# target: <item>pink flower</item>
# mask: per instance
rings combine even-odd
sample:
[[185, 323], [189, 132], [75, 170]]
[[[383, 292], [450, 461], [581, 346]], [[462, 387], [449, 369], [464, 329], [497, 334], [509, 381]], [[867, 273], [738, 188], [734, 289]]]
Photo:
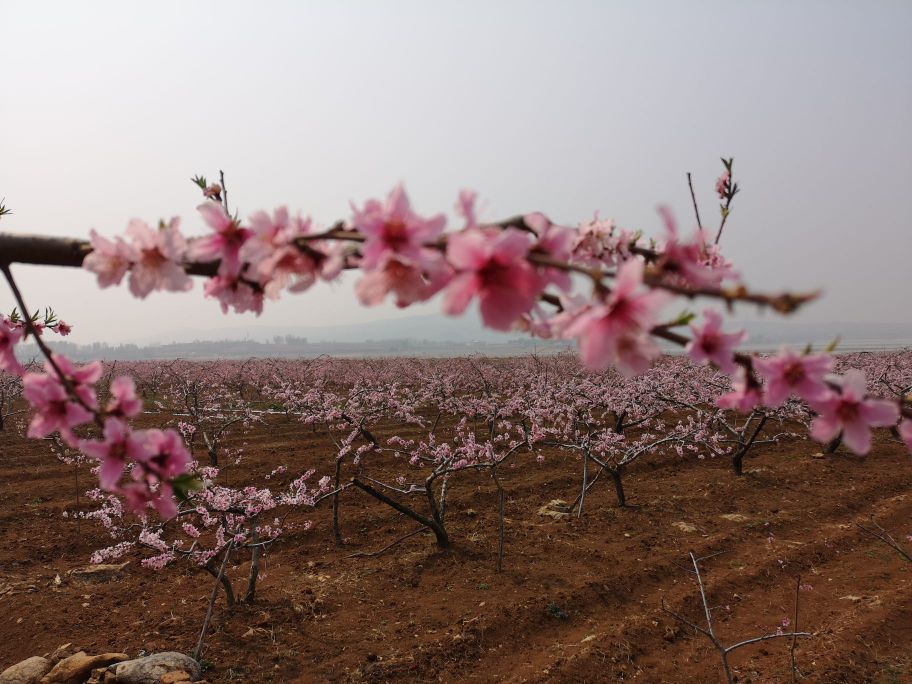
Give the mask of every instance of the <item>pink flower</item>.
[[[95, 361], [77, 368], [69, 359], [62, 355], [54, 353], [52, 357], [59, 370], [70, 383], [74, 391], [83, 403], [93, 410], [97, 409], [97, 399], [93, 385], [100, 379], [103, 369], [101, 362]], [[57, 377], [53, 367], [49, 362], [45, 362], [44, 367], [47, 374]]]
[[13, 325], [5, 319], [0, 316], [0, 369], [12, 373], [16, 375], [20, 375], [25, 371], [16, 358], [14, 351], [14, 347], [21, 339], [23, 334], [21, 329]]
[[782, 348], [777, 356], [766, 358], [755, 358], [754, 366], [766, 382], [764, 403], [769, 407], [779, 407], [790, 394], [794, 393], [806, 401], [811, 401], [821, 398], [828, 393], [829, 389], [824, 379], [832, 366], [832, 358], [827, 355], [802, 355], [788, 348]]
[[716, 180], [715, 189], [720, 199], [724, 199], [728, 193], [728, 188], [730, 180], [730, 174], [727, 170]]
[[72, 326], [60, 320], [55, 327], [55, 331], [62, 336], [66, 336], [70, 334], [72, 330]]
[[691, 242], [685, 243], [680, 241], [676, 222], [668, 207], [659, 207], [659, 211], [665, 223], [667, 238], [661, 255], [656, 265], [662, 273], [678, 279], [693, 287], [705, 287], [717, 285], [723, 280], [734, 276], [727, 264], [716, 255], [711, 258], [707, 248], [705, 235], [697, 230]]
[[253, 286], [236, 276], [232, 277], [218, 275], [206, 281], [204, 288], [205, 296], [218, 298], [223, 313], [227, 313], [230, 306], [237, 313], [252, 311], [258, 315], [262, 312], [264, 297], [263, 292], [255, 290]]
[[477, 198], [477, 194], [474, 190], [464, 189], [460, 191], [456, 208], [457, 213], [465, 220], [465, 229], [471, 229], [477, 227], [476, 209], [475, 208]]
[[172, 429], [164, 430], [150, 429], [142, 432], [141, 438], [144, 446], [144, 455], [140, 460], [146, 475], [153, 475], [158, 482], [165, 482], [185, 473], [192, 459], [179, 433]]
[[[524, 221], [534, 232], [537, 238], [531, 249], [532, 253], [541, 255], [559, 262], [569, 262], [573, 249], [576, 233], [570, 229], [553, 224], [542, 213], [535, 213], [524, 216]], [[542, 289], [552, 283], [566, 293], [571, 289], [572, 282], [568, 272], [558, 268], [539, 266], [538, 270], [542, 280]]]
[[514, 229], [503, 230], [474, 228], [451, 236], [446, 251], [447, 259], [457, 272], [448, 287], [444, 301], [444, 311], [451, 315], [461, 314], [474, 296], [478, 298], [484, 324], [498, 330], [508, 330], [519, 317], [531, 309], [541, 289], [538, 277], [526, 259], [530, 244], [526, 234]]
[[57, 430], [68, 444], [73, 445], [77, 441], [71, 429], [93, 419], [93, 413], [79, 403], [70, 398], [65, 388], [56, 376], [43, 373], [26, 373], [23, 377], [23, 396], [35, 411], [27, 432], [28, 436], [34, 438], [44, 438]]
[[436, 256], [434, 252], [427, 249], [425, 244], [436, 240], [443, 231], [446, 223], [445, 215], [439, 214], [429, 219], [424, 219], [413, 212], [403, 186], [399, 184], [390, 193], [385, 203], [373, 199], [366, 202], [362, 211], [353, 206], [352, 224], [366, 237], [362, 250], [361, 268], [368, 272], [383, 265], [388, 257], [395, 256], [401, 261], [419, 267]]
[[152, 505], [157, 511], [161, 517], [167, 519], [177, 515], [178, 509], [173, 497], [173, 488], [167, 483], [161, 483], [155, 491], [151, 490], [145, 482], [134, 482], [124, 485], [120, 490], [126, 501], [128, 508], [138, 514], [142, 514], [148, 505]]
[[396, 294], [396, 305], [401, 308], [419, 301], [425, 301], [435, 294], [447, 284], [450, 272], [441, 258], [432, 270], [426, 266], [424, 270], [393, 256], [388, 256], [382, 266], [367, 273], [356, 283], [355, 290], [362, 304], [369, 306], [380, 304], [389, 292]]
[[105, 422], [102, 440], [82, 440], [79, 444], [80, 451], [100, 461], [99, 476], [99, 482], [102, 488], [108, 491], [116, 491], [118, 482], [128, 462], [142, 461], [147, 458], [141, 433], [133, 433], [128, 425], [124, 421], [117, 418], [109, 418]]
[[912, 419], [905, 418], [900, 425], [899, 430], [900, 435], [906, 446], [909, 451], [912, 452]]
[[702, 327], [690, 326], [693, 333], [693, 338], [686, 348], [689, 356], [697, 362], [713, 362], [723, 373], [730, 374], [734, 369], [734, 349], [746, 339], [747, 334], [744, 330], [736, 333], [724, 333], [721, 329], [723, 317], [716, 311], [711, 309], [706, 309], [703, 314], [704, 318], [704, 323]]
[[215, 183], [206, 187], [203, 191], [203, 195], [207, 198], [216, 200], [220, 200], [222, 189], [220, 185]]
[[138, 254], [118, 236], [113, 242], [100, 236], [95, 230], [90, 231], [92, 250], [84, 259], [82, 267], [96, 274], [99, 287], [103, 288], [119, 284], [134, 261], [138, 260]]
[[309, 288], [315, 281], [329, 258], [320, 251], [317, 245], [308, 243], [303, 249], [295, 244], [297, 238], [307, 235], [311, 229], [311, 219], [289, 218], [286, 207], [279, 207], [271, 218], [266, 212], [259, 212], [250, 217], [253, 235], [240, 249], [240, 261], [249, 263], [246, 273], [263, 286], [265, 296], [275, 300], [286, 286], [292, 292], [300, 292]]
[[745, 413], [755, 408], [761, 401], [761, 395], [759, 387], [751, 382], [744, 367], [738, 366], [735, 378], [732, 382], [734, 391], [724, 394], [717, 398], [716, 405], [723, 409], [732, 409]]
[[644, 264], [640, 259], [631, 259], [620, 266], [607, 302], [586, 308], [563, 329], [562, 336], [566, 338], [578, 338], [581, 357], [588, 368], [600, 371], [614, 364], [625, 375], [633, 375], [644, 371], [661, 352], [648, 333], [655, 323], [657, 312], [671, 296], [667, 293], [657, 290], [638, 291], [643, 282]]
[[188, 255], [192, 260], [209, 262], [219, 260], [219, 275], [231, 277], [238, 276], [241, 270], [240, 250], [253, 233], [249, 229], [241, 227], [237, 221], [228, 216], [221, 204], [209, 202], [196, 207], [206, 222], [215, 232], [211, 235], [194, 240], [188, 250]]
[[871, 441], [870, 428], [874, 426], [889, 426], [895, 424], [899, 417], [899, 410], [895, 403], [883, 400], [869, 399], [865, 397], [866, 385], [864, 373], [857, 369], [850, 369], [843, 375], [840, 393], [831, 392], [824, 398], [813, 401], [811, 405], [819, 414], [812, 423], [810, 433], [815, 440], [825, 443], [831, 441], [842, 432], [844, 442], [854, 452], [859, 455], [866, 455], [870, 449]]
[[131, 220], [127, 230], [132, 238], [137, 258], [131, 269], [129, 284], [131, 292], [139, 298], [144, 298], [154, 290], [185, 291], [191, 289], [192, 283], [180, 264], [186, 248], [186, 243], [179, 230], [179, 220], [175, 217], [166, 225], [161, 226], [157, 231], [138, 219]]
[[129, 417], [134, 417], [140, 413], [142, 409], [142, 401], [137, 397], [134, 382], [130, 376], [119, 376], [112, 381], [110, 385], [110, 390], [111, 398], [106, 407], [107, 413], [114, 416]]
[[[271, 217], [266, 211], [258, 211], [250, 217], [251, 235], [241, 246], [239, 250], [239, 260], [254, 264], [269, 256], [273, 251], [289, 244], [289, 231], [291, 224], [288, 209], [284, 206], [276, 209]], [[309, 232], [310, 220], [302, 221], [298, 218], [299, 234], [305, 234]]]

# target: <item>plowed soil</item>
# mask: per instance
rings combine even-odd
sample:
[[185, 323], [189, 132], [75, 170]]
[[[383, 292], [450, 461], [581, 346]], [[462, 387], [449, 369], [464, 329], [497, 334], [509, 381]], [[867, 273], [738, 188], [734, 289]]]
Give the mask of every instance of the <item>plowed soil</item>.
[[[799, 682], [912, 682], [912, 564], [859, 527], [874, 520], [912, 552], [912, 459], [882, 430], [869, 457], [815, 456], [820, 446], [800, 440], [758, 448], [745, 462], [745, 475], [736, 478], [725, 461], [662, 456], [636, 463], [625, 477], [630, 507], [618, 509], [610, 481], [600, 481], [587, 496], [584, 516], [555, 520], [537, 513], [551, 499], [573, 500], [579, 487], [579, 459], [553, 451], [542, 464], [526, 461], [502, 474], [506, 495], [504, 568], [497, 574], [498, 519], [496, 490], [488, 474], [468, 473], [451, 481], [446, 520], [454, 547], [440, 551], [429, 534], [417, 534], [377, 557], [349, 557], [380, 549], [415, 528], [411, 521], [359, 491], [346, 491], [340, 508], [344, 547], [334, 545], [328, 505], [296, 516], [314, 527], [290, 533], [265, 554], [257, 602], [227, 610], [220, 596], [204, 652], [208, 682], [436, 681], [517, 682], [723, 682], [718, 655], [708, 641], [661, 610], [663, 605], [702, 625], [702, 608], [686, 554], [715, 555], [701, 563], [718, 637], [727, 644], [776, 631], [787, 617], [795, 627], [796, 580], [800, 574], [798, 628], [814, 634], [797, 642], [795, 657]], [[86, 467], [78, 474], [52, 457], [46, 442], [23, 439], [12, 425], [0, 437], [0, 668], [71, 641], [90, 652], [193, 650], [212, 588], [212, 577], [184, 564], [157, 571], [143, 569], [136, 558], [112, 581], [88, 585], [67, 573], [87, 564], [91, 551], [110, 543], [100, 526], [61, 515], [76, 508], [75, 494], [91, 480]], [[227, 473], [233, 483], [256, 480], [280, 464], [331, 472], [329, 439], [296, 422], [278, 417], [245, 437], [247, 456]], [[731, 658], [739, 682], [792, 682], [791, 639], [776, 639], [738, 649]], [[230, 573], [240, 587], [249, 563], [241, 557]]]

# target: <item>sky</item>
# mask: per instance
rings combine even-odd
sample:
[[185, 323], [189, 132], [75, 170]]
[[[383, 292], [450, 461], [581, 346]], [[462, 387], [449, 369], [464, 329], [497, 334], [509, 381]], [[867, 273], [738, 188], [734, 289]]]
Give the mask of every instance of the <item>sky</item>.
[[[800, 315], [804, 321], [912, 321], [909, 293], [912, 223], [908, 199], [912, 182], [912, 2], [896, 1], [629, 2], [387, 1], [82, 3], [0, 0], [0, 196], [14, 213], [0, 220], [0, 231], [83, 237], [93, 228], [106, 235], [122, 233], [131, 217], [153, 222], [179, 214], [186, 234], [203, 234], [198, 191], [188, 178], [225, 170], [230, 202], [244, 215], [285, 204], [324, 225], [350, 216], [349, 203], [382, 196], [402, 180], [418, 212], [450, 212], [462, 187], [478, 190], [486, 220], [537, 210], [570, 226], [597, 212], [628, 228], [661, 235], [657, 204], [669, 204], [687, 230], [695, 225], [685, 178], [692, 171], [705, 224], [719, 221], [713, 183], [721, 171], [720, 156], [733, 157], [740, 186], [721, 246], [753, 289], [823, 289], [826, 295]], [[439, 301], [401, 311], [391, 305], [364, 309], [352, 295], [355, 276], [268, 304], [262, 317], [224, 315], [197, 282], [191, 295], [157, 294], [135, 301], [124, 288], [99, 290], [90, 274], [74, 269], [14, 267], [30, 308], [49, 305], [74, 326], [73, 342], [140, 340], [167, 330], [266, 325], [342, 324], [439, 311]], [[12, 297], [0, 286], [0, 309], [12, 309]], [[739, 312], [746, 319], [760, 315], [750, 307]]]

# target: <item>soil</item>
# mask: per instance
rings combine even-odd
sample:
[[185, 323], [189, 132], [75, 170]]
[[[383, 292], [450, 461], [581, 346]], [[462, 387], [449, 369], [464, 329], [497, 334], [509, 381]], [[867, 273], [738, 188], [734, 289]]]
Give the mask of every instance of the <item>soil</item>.
[[[344, 547], [334, 545], [328, 505], [296, 515], [314, 526], [290, 533], [265, 554], [256, 603], [227, 610], [220, 595], [203, 655], [208, 682], [438, 681], [517, 682], [724, 682], [717, 653], [706, 639], [662, 611], [663, 605], [702, 625], [702, 609], [687, 554], [716, 555], [700, 563], [717, 633], [725, 644], [777, 631], [787, 617], [795, 628], [796, 577], [802, 583], [797, 627], [814, 635], [797, 641], [795, 656], [799, 682], [912, 682], [912, 564], [859, 527], [874, 518], [911, 552], [910, 456], [882, 430], [870, 455], [864, 459], [842, 453], [818, 458], [819, 445], [799, 440], [759, 448], [745, 461], [745, 476], [735, 477], [727, 462], [670, 455], [636, 463], [626, 477], [629, 508], [617, 508], [610, 480], [600, 481], [587, 496], [584, 517], [555, 520], [537, 513], [551, 499], [573, 500], [579, 487], [580, 461], [571, 455], [547, 451], [545, 463], [524, 463], [501, 474], [506, 494], [504, 568], [497, 574], [498, 522], [496, 490], [488, 474], [460, 474], [448, 494], [447, 524], [454, 546], [442, 552], [428, 534], [417, 534], [378, 557], [350, 557], [353, 553], [380, 549], [414, 528], [414, 523], [359, 491], [346, 491], [340, 508]], [[71, 641], [90, 652], [193, 650], [212, 588], [212, 577], [184, 564], [159, 571], [143, 569], [135, 558], [115, 580], [87, 584], [67, 573], [87, 563], [92, 550], [110, 543], [100, 526], [63, 517], [90, 479], [86, 466], [79, 473], [50, 456], [47, 442], [23, 439], [12, 425], [0, 437], [0, 668]], [[228, 469], [228, 477], [237, 482], [259, 478], [281, 464], [331, 473], [329, 440], [300, 423], [276, 417], [243, 438], [248, 448], [243, 462]], [[775, 639], [741, 648], [730, 656], [738, 682], [792, 682], [791, 639]], [[239, 588], [247, 568], [243, 562], [230, 571]]]

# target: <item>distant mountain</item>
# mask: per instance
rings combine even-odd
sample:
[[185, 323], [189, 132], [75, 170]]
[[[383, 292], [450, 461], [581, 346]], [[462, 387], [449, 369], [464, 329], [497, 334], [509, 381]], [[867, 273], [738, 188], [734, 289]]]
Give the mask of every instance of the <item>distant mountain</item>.
[[386, 319], [354, 324], [325, 326], [237, 326], [212, 330], [186, 329], [168, 331], [130, 342], [141, 345], [199, 341], [234, 340], [248, 340], [258, 342], [268, 342], [280, 337], [306, 338], [310, 342], [328, 342], [359, 343], [367, 341], [377, 342], [408, 339], [416, 341], [470, 343], [475, 342], [502, 343], [508, 340], [525, 337], [522, 333], [505, 334], [483, 328], [477, 317], [470, 314], [458, 318], [432, 314], [394, 319]]
[[[467, 344], [471, 343], [502, 344], [528, 337], [522, 333], [501, 333], [483, 328], [477, 314], [470, 313], [458, 318], [432, 314], [343, 325], [319, 326], [239, 326], [215, 329], [187, 329], [167, 331], [154, 336], [130, 341], [139, 345], [182, 343], [198, 341], [246, 340], [253, 342], [273, 342], [278, 337], [304, 338], [311, 343], [356, 343], [410, 340], [415, 342]], [[825, 344], [839, 336], [844, 344], [877, 346], [880, 342], [885, 346], [912, 345], [912, 323], [884, 323], [836, 322], [814, 323], [772, 317], [768, 319], [728, 323], [730, 329], [745, 328], [749, 335], [748, 346], [765, 348], [782, 344], [802, 345], [806, 343]]]

